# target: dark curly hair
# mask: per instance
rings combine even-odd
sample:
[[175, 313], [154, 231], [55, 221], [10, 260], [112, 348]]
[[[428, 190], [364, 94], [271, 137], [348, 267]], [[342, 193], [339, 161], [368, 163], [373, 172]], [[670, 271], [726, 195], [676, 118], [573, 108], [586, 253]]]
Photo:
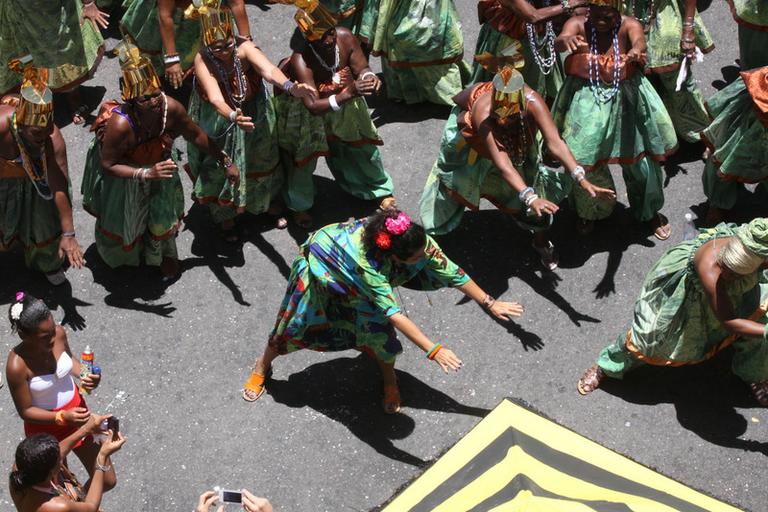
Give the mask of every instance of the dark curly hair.
[[[14, 300], [9, 309], [8, 316], [13, 332], [32, 333], [36, 329], [39, 324], [48, 319], [51, 314], [50, 310], [45, 302], [21, 291], [16, 295], [22, 295], [21, 300]], [[22, 310], [18, 319], [13, 318], [12, 311], [17, 304], [21, 304]]]
[[44, 482], [51, 472], [59, 462], [60, 451], [59, 444], [55, 437], [47, 433], [40, 433], [24, 439], [17, 447], [15, 455], [15, 469], [9, 474], [10, 485], [13, 490], [19, 491]]
[[365, 225], [363, 237], [363, 242], [366, 250], [371, 251], [380, 256], [395, 256], [401, 260], [406, 260], [410, 258], [418, 251], [424, 248], [426, 243], [426, 234], [423, 227], [412, 220], [407, 230], [403, 233], [399, 235], [389, 234], [391, 242], [389, 249], [381, 249], [375, 242], [376, 236], [382, 232], [386, 232], [385, 223], [387, 219], [396, 219], [401, 212], [399, 209], [386, 209], [381, 211], [378, 211], [369, 217]]

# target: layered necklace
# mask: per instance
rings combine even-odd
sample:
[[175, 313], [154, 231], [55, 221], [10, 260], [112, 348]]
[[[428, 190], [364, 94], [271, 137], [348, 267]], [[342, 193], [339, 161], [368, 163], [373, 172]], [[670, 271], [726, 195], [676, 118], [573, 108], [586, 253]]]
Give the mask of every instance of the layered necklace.
[[[557, 55], [554, 44], [556, 37], [552, 21], [545, 22], [545, 33], [543, 38], [539, 40], [534, 24], [528, 23], [525, 24], [530, 47], [535, 61], [543, 74], [548, 75], [552, 70], [556, 63]], [[546, 7], [550, 6], [550, 0], [545, 0], [543, 6]], [[544, 50], [546, 50], [546, 56], [544, 56]]]
[[612, 41], [614, 61], [613, 64], [613, 74], [611, 83], [605, 85], [610, 85], [610, 88], [606, 89], [601, 86], [603, 82], [600, 76], [599, 67], [600, 67], [599, 58], [600, 54], [598, 49], [597, 32], [595, 28], [590, 23], [590, 39], [588, 60], [589, 66], [588, 70], [589, 74], [590, 88], [595, 98], [598, 103], [606, 103], [612, 100], [618, 92], [621, 80], [621, 72], [619, 62], [620, 58], [619, 37], [620, 22], [612, 29]]
[[[160, 137], [164, 133], [166, 128], [168, 107], [168, 102], [165, 93], [161, 92], [161, 95], [163, 99], [163, 111], [162, 115], [160, 131], [156, 137]], [[145, 129], [137, 112], [134, 110], [136, 118], [137, 125], [144, 131], [146, 140], [139, 141], [139, 143], [145, 142], [152, 139], [151, 134], [151, 130]]]
[[[235, 109], [241, 108], [247, 94], [247, 83], [240, 59], [236, 52], [232, 52], [233, 60], [233, 70], [231, 74], [219, 59], [214, 56], [212, 51], [206, 47], [209, 62], [213, 63], [216, 70], [218, 82], [223, 84], [226, 93]], [[236, 76], [237, 92], [232, 90], [231, 81], [232, 73]]]
[[319, 64], [326, 70], [331, 73], [333, 83], [337, 84], [341, 84], [341, 77], [338, 71], [340, 59], [340, 52], [339, 47], [337, 42], [335, 45], [335, 56], [333, 65], [329, 65], [317, 52], [314, 48], [312, 44], [308, 44]]
[[51, 200], [53, 195], [48, 182], [48, 174], [47, 159], [45, 151], [45, 147], [41, 148], [39, 156], [35, 157], [31, 156], [23, 137], [19, 134], [17, 124], [16, 113], [14, 112], [11, 117], [11, 131], [21, 154], [22, 164], [26, 174], [31, 181], [38, 195], [45, 200]]
[[510, 134], [509, 130], [503, 129], [496, 133], [494, 135], [504, 148], [514, 165], [518, 168], [522, 166], [526, 159], [526, 155], [529, 144], [528, 131], [525, 112], [521, 112], [518, 116], [519, 128], [516, 134]]

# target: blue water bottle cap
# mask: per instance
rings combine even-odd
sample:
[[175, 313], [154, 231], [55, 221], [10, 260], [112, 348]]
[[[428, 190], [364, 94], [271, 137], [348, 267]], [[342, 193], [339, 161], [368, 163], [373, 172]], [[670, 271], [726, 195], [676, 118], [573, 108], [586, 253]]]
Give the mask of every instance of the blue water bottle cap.
[[99, 375], [101, 375], [101, 368], [97, 366], [94, 366], [92, 370], [92, 374]]

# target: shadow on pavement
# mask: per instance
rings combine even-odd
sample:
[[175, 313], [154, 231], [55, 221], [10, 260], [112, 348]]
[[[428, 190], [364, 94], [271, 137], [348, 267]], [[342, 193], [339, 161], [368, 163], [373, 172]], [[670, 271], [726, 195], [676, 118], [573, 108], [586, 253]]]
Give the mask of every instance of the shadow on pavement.
[[749, 419], [740, 414], [735, 407], [746, 408], [759, 407], [749, 389], [730, 369], [731, 353], [729, 349], [713, 359], [698, 365], [669, 368], [650, 366], [640, 367], [627, 374], [623, 380], [606, 379], [600, 387], [605, 392], [635, 404], [652, 406], [663, 403], [669, 403], [675, 406], [678, 421], [682, 427], [694, 433], [706, 441], [719, 446], [739, 449], [768, 455], [768, 442], [740, 438], [747, 430]]
[[[71, 283], [67, 281], [59, 286], [51, 286], [43, 275], [26, 268], [20, 249], [0, 254], [0, 269], [3, 269], [3, 277], [0, 281], [0, 305], [10, 304], [13, 300], [17, 291], [23, 291], [33, 296], [43, 300], [52, 311], [61, 307], [64, 313], [61, 324], [67, 326], [76, 331], [86, 328], [86, 319], [78, 312], [78, 307], [85, 307], [93, 305], [75, 297], [74, 297]], [[69, 269], [68, 274], [82, 271], [75, 269]]]
[[387, 124], [396, 123], [419, 123], [431, 119], [435, 119], [448, 120], [452, 107], [428, 103], [408, 104], [390, 101], [386, 97], [385, 86], [377, 96], [366, 97], [366, 101], [372, 110], [371, 116], [375, 126], [379, 128]]
[[[339, 358], [315, 364], [289, 376], [286, 380], [268, 380], [267, 391], [276, 402], [294, 408], [309, 407], [327, 417], [344, 425], [354, 435], [384, 456], [413, 466], [422, 467], [429, 462], [421, 459], [395, 446], [392, 441], [407, 438], [415, 429], [415, 420], [403, 412], [390, 416], [383, 412], [381, 404], [382, 391], [379, 370], [373, 361], [362, 354], [353, 358]], [[464, 405], [403, 371], [397, 371], [403, 407], [484, 417], [491, 410]], [[275, 369], [279, 374], [279, 361]]]

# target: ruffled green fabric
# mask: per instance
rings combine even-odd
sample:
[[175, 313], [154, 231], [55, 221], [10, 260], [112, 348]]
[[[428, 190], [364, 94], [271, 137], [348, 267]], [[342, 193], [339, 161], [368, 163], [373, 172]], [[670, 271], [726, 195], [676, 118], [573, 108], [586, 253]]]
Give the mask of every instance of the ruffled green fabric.
[[[102, 171], [100, 145], [94, 137], [88, 151], [81, 190], [84, 208], [97, 218], [95, 232], [97, 250], [104, 261], [112, 268], [124, 265], [137, 266], [143, 261], [148, 265], [159, 266], [164, 257], [177, 258], [175, 239], [180, 221], [184, 214], [184, 201], [182, 183], [178, 172], [169, 180], [153, 180], [142, 183], [135, 180], [119, 178], [107, 175]], [[179, 152], [173, 151], [171, 156], [178, 164]]]
[[[564, 139], [579, 164], [586, 167], [594, 167], [607, 163], [635, 163], [645, 156], [661, 160], [676, 149], [677, 143], [674, 126], [659, 96], [650, 83], [642, 74], [636, 73], [632, 78], [622, 81], [616, 96], [611, 100], [601, 104], [595, 100], [588, 81], [574, 76], [568, 76], [553, 105], [553, 118]], [[608, 89], [607, 85], [601, 83], [601, 87]]]
[[764, 31], [754, 30], [743, 25], [739, 25], [738, 30], [740, 57], [740, 69], [745, 70], [755, 69], [759, 67], [768, 66], [768, 51], [765, 50], [768, 48], [768, 28]]
[[[672, 66], [679, 67], [682, 57], [680, 46], [684, 10], [683, 5], [685, 0], [626, 0], [624, 4], [624, 13], [635, 17], [643, 23], [649, 18], [649, 9], [655, 5], [655, 15], [651, 23], [650, 28], [646, 27], [647, 53], [647, 70], [652, 71], [657, 68]], [[714, 43], [697, 10], [694, 19], [694, 35], [695, 43], [702, 51], [711, 51]]]
[[65, 91], [86, 80], [95, 69], [101, 59], [103, 48], [103, 39], [97, 27], [89, 19], [80, 24], [82, 9], [80, 1], [51, 0], [3, 0], [0, 4], [0, 54], [2, 62], [0, 66], [0, 93], [6, 93], [21, 83], [21, 77], [8, 69], [7, 62], [10, 58], [31, 54], [37, 67], [49, 68], [49, 87], [55, 91]]
[[[478, 210], [481, 198], [487, 199], [500, 209], [510, 213], [523, 228], [536, 231], [549, 227], [554, 219], [549, 215], [540, 218], [528, 214], [516, 191], [510, 187], [490, 160], [478, 156], [474, 164], [469, 163], [470, 147], [466, 143], [457, 151], [457, 144], [464, 140], [458, 128], [457, 120], [461, 109], [456, 105], [446, 123], [440, 145], [440, 153], [426, 181], [420, 202], [420, 215], [424, 227], [429, 234], [443, 235], [453, 230], [460, 224], [465, 208]], [[526, 183], [534, 188], [539, 196], [558, 204], [571, 191], [571, 183], [565, 173], [557, 173], [540, 165], [540, 141], [534, 141], [529, 147], [523, 164], [517, 167]]]
[[59, 270], [63, 261], [58, 255], [61, 227], [58, 210], [53, 200], [46, 200], [39, 196], [31, 182], [27, 177], [21, 178], [0, 178], [0, 251], [9, 249], [16, 241], [23, 246], [26, 265], [32, 269], [47, 273]]
[[[158, 75], [163, 77], [165, 70], [163, 55], [164, 51], [161, 35], [157, 4], [157, 0], [127, 0], [124, 4], [126, 10], [121, 22], [121, 27], [135, 40], [136, 44], [151, 60]], [[195, 19], [184, 19], [183, 9], [175, 8], [173, 16], [176, 51], [180, 55], [182, 69], [186, 70], [192, 67], [196, 55], [200, 49], [200, 22]]]
[[[558, 57], [555, 66], [548, 75], [543, 74], [534, 59], [528, 38], [520, 39], [526, 64], [521, 70], [525, 83], [544, 97], [548, 103], [554, 100], [563, 83], [564, 77], [563, 65]], [[487, 21], [482, 26], [479, 33], [474, 55], [478, 55], [487, 52], [493, 55], [498, 55], [515, 40], [497, 30]], [[494, 74], [487, 71], [477, 62], [473, 62], [471, 78], [471, 82], [475, 83], [484, 82], [492, 80]]]
[[735, 233], [748, 250], [757, 255], [763, 258], [768, 258], [768, 218], [755, 218], [747, 224], [741, 225]]
[[461, 60], [464, 50], [464, 40], [458, 15], [453, 0], [381, 0], [374, 39], [373, 51], [382, 54], [382, 68], [389, 98], [411, 103], [428, 102], [445, 105], [452, 105], [452, 97], [462, 90], [469, 78], [469, 67]]
[[267, 211], [274, 197], [279, 193], [282, 182], [282, 173], [279, 162], [279, 155], [274, 107], [263, 85], [261, 90], [241, 106], [244, 115], [252, 117], [255, 128], [251, 133], [235, 127], [230, 128], [230, 121], [222, 117], [211, 104], [201, 99], [196, 89], [190, 97], [189, 115], [230, 156], [240, 172], [240, 180], [237, 189], [233, 189], [216, 159], [198, 149], [194, 144], [187, 143], [189, 169], [195, 181], [193, 195], [197, 201], [209, 205], [215, 222], [232, 219], [239, 213], [247, 211], [253, 214], [259, 214]]
[[768, 6], [764, 0], [728, 0], [737, 18], [737, 21], [747, 23], [755, 27], [760, 27], [764, 29], [768, 29]]
[[[635, 305], [634, 316], [630, 331], [632, 342], [644, 356], [677, 364], [698, 362], [706, 357], [729, 333], [716, 316], [693, 263], [694, 254], [703, 244], [713, 239], [734, 236], [738, 231], [734, 225], [720, 224], [715, 228], [702, 231], [697, 238], [680, 243], [665, 252], [648, 273]], [[736, 280], [724, 282], [725, 291], [738, 318], [748, 318], [756, 309], [759, 303], [758, 271]], [[626, 332], [618, 336], [616, 343], [603, 350], [598, 359], [599, 366], [611, 376], [620, 376], [628, 369], [636, 364], [625, 347]], [[765, 368], [764, 360], [755, 362]]]

